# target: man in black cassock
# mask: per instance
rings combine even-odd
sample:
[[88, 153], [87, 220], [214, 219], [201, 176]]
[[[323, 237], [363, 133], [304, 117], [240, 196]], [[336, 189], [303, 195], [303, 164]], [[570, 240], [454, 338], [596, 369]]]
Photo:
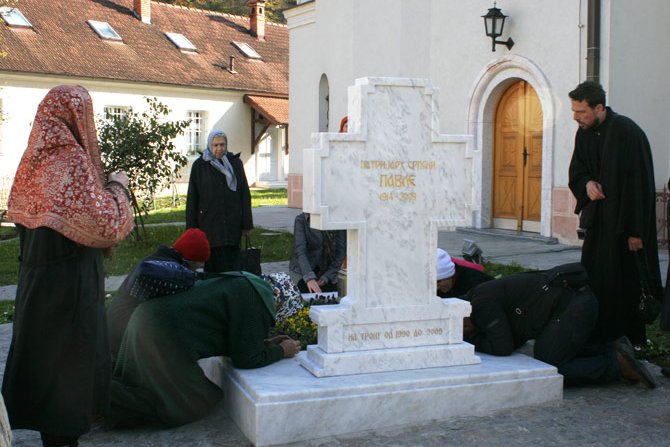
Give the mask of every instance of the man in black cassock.
[[599, 316], [597, 332], [604, 340], [614, 340], [625, 334], [635, 344], [646, 343], [645, 324], [636, 317], [635, 310], [640, 294], [640, 283], [634, 260], [635, 252], [642, 249], [652, 291], [659, 297], [661, 287], [656, 234], [655, 189], [652, 155], [646, 135], [631, 119], [616, 113], [606, 105], [606, 94], [598, 83], [587, 81], [568, 94], [572, 103], [573, 117], [579, 126], [575, 138], [574, 150], [569, 169], [569, 186], [577, 201], [575, 213], [580, 213], [580, 230], [584, 239], [581, 262], [588, 271], [591, 286], [599, 302]]

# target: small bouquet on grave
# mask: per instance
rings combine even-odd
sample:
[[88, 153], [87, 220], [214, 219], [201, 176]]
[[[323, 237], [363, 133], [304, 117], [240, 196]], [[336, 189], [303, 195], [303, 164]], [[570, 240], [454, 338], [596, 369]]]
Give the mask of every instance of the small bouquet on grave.
[[307, 306], [301, 309], [294, 315], [285, 319], [277, 322], [270, 332], [270, 337], [278, 335], [287, 335], [296, 340], [300, 341], [301, 345], [301, 349], [306, 349], [307, 344], [317, 344], [317, 326], [309, 317], [310, 308]]
[[287, 335], [295, 340], [299, 340], [303, 351], [308, 345], [317, 343], [318, 327], [309, 316], [310, 306], [315, 305], [320, 305], [339, 304], [339, 299], [336, 294], [326, 293], [324, 294], [316, 294], [308, 300], [305, 301], [304, 307], [300, 309], [294, 314], [282, 320], [277, 320], [275, 327], [271, 329], [269, 337], [280, 335]]

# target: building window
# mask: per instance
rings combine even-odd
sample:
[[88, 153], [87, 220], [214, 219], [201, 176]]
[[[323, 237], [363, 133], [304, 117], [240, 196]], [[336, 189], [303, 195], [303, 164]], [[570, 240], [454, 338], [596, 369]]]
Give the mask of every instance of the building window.
[[182, 34], [176, 33], [166, 32], [165, 34], [168, 38], [175, 46], [181, 50], [189, 52], [196, 52], [197, 50], [194, 44], [190, 42], [191, 41]]
[[7, 25], [15, 27], [21, 27], [32, 28], [32, 25], [20, 11], [16, 8], [15, 8], [5, 6], [0, 8], [0, 14]]
[[121, 37], [108, 22], [104, 22], [92, 20], [88, 20], [87, 22], [96, 33], [103, 39], [109, 40], [122, 41]]
[[322, 74], [319, 84], [319, 119], [318, 123], [319, 127], [319, 132], [328, 132], [329, 126], [329, 84], [327, 76], [324, 74]]
[[121, 106], [104, 106], [104, 115], [105, 119], [112, 120], [116, 120], [121, 119], [126, 117], [129, 111], [129, 107]]
[[187, 111], [187, 117], [190, 121], [189, 127], [186, 129], [187, 149], [187, 154], [195, 154], [204, 150], [203, 140], [204, 120], [205, 112], [199, 111]]
[[242, 42], [238, 42], [234, 41], [231, 43], [237, 47], [240, 52], [248, 58], [253, 59], [261, 59], [261, 57], [249, 44]]

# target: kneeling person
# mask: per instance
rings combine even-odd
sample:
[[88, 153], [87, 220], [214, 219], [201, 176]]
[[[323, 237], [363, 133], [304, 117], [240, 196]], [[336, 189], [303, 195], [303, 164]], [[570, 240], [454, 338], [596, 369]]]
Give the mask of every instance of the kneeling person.
[[[189, 269], [194, 271], [203, 267], [210, 255], [210, 246], [205, 233], [198, 229], [192, 228], [187, 230], [170, 246], [160, 245], [156, 251], [142, 260], [125, 279], [115, 294], [107, 310], [108, 333], [113, 360], [117, 356], [126, 327], [133, 312], [146, 298], [140, 285], [143, 266], [148, 262], [154, 262], [173, 263], [178, 266], [183, 266], [184, 270]], [[150, 285], [152, 294], [156, 296], [163, 296], [176, 293], [177, 289], [171, 286], [175, 284], [158, 284], [154, 283]], [[182, 290], [186, 287], [182, 286]]]
[[179, 426], [196, 420], [208, 414], [222, 397], [222, 390], [208, 379], [198, 364], [199, 359], [221, 355], [230, 357], [235, 368], [256, 368], [266, 366], [283, 358], [292, 357], [300, 351], [300, 343], [284, 335], [266, 341], [269, 328], [274, 324], [275, 308], [273, 291], [264, 280], [252, 274], [228, 272], [217, 278], [201, 281], [188, 291], [148, 301], [138, 306], [128, 324], [115, 365], [111, 388], [111, 410], [108, 419], [110, 427], [129, 426], [155, 422], [168, 426]]
[[568, 384], [585, 383], [604, 383], [622, 378], [641, 383], [648, 388], [655, 388], [654, 379], [644, 365], [635, 359], [633, 347], [626, 337], [607, 344], [592, 342], [592, 336], [598, 317], [598, 302], [587, 284], [586, 272], [580, 264], [567, 264], [547, 271], [519, 273], [482, 284], [472, 289], [465, 298], [472, 306], [471, 317], [464, 319], [464, 340], [474, 344], [476, 351], [501, 356], [509, 355], [529, 340], [535, 340], [534, 357], [549, 364], [556, 366]]
[[466, 294], [472, 288], [479, 284], [495, 279], [482, 271], [455, 262], [445, 250], [437, 248], [437, 295], [442, 298], [455, 297], [460, 297]]

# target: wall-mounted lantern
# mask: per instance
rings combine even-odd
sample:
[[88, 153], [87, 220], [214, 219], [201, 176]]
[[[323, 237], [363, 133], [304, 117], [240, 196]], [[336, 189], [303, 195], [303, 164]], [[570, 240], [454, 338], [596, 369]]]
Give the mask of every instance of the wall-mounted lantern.
[[494, 6], [488, 10], [487, 14], [481, 17], [484, 19], [486, 35], [492, 38], [492, 51], [495, 51], [496, 44], [502, 44], [507, 46], [508, 50], [512, 48], [514, 44], [514, 42], [511, 37], [506, 41], [499, 41], [495, 39], [502, 35], [505, 21], [507, 16], [502, 13], [500, 9], [496, 7], [496, 2], [494, 2]]

